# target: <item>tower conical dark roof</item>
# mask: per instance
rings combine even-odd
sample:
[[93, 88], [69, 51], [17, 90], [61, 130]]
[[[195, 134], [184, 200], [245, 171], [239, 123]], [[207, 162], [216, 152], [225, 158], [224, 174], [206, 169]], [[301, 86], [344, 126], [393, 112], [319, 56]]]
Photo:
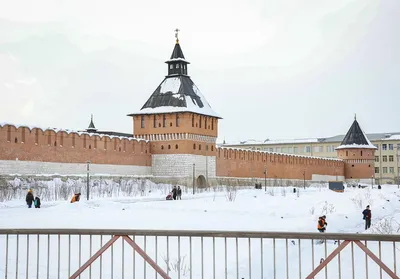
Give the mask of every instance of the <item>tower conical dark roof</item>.
[[358, 122], [355, 118], [353, 123], [344, 138], [341, 144], [337, 149], [350, 148], [370, 148], [374, 149], [377, 148], [371, 144], [373, 143], [370, 142], [365, 134], [361, 128]]
[[168, 74], [146, 102], [138, 113], [129, 114], [129, 116], [144, 114], [156, 114], [182, 112], [192, 112], [203, 115], [221, 118], [211, 107], [198, 88], [187, 74], [187, 64], [190, 64], [185, 59], [178, 39], [177, 38], [170, 60], [166, 61], [168, 65]]
[[91, 120], [89, 126], [86, 130], [88, 132], [93, 132], [97, 131], [97, 130], [94, 124], [93, 119], [93, 115], [91, 115]]

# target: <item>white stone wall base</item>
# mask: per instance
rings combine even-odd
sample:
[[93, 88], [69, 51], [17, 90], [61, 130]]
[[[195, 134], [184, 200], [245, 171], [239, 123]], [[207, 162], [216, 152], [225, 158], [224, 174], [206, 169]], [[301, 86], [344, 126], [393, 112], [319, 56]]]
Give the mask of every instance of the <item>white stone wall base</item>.
[[[87, 164], [71, 163], [56, 163], [50, 162], [28, 161], [22, 161], [18, 160], [14, 161], [8, 160], [0, 160], [0, 175], [12, 175], [16, 174], [21, 175], [83, 175], [87, 174]], [[94, 164], [90, 164], [90, 175], [127, 175], [131, 176], [138, 175], [151, 175], [151, 166], [142, 166], [120, 165]]]
[[152, 172], [153, 176], [183, 177], [193, 177], [193, 164], [195, 164], [195, 177], [202, 175], [206, 178], [212, 178], [216, 176], [216, 156], [208, 156], [185, 154], [152, 154]]

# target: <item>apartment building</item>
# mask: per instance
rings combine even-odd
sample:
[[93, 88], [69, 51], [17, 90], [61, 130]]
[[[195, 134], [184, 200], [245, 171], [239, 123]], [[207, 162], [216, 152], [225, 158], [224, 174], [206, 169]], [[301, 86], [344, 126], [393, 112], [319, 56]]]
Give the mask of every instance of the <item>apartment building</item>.
[[[336, 148], [340, 145], [343, 140], [345, 135], [338, 135], [333, 137], [323, 138], [289, 139], [287, 140], [271, 140], [267, 139], [263, 141], [250, 140], [237, 143], [227, 144], [223, 144], [223, 146], [241, 148], [255, 150], [260, 150], [280, 153], [304, 155], [336, 158], [337, 156]], [[400, 132], [393, 133], [378, 133], [366, 134], [371, 143], [377, 147], [375, 154], [375, 175], [374, 179], [376, 184], [382, 184], [386, 183], [391, 184], [400, 184]]]

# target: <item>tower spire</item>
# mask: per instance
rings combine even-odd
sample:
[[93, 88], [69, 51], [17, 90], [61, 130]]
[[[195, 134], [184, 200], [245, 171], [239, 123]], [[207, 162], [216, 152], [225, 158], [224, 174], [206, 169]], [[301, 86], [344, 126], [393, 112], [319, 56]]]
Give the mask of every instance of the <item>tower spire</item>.
[[179, 41], [178, 34], [180, 30], [177, 28], [174, 30], [175, 32], [176, 44], [179, 44]]
[[354, 115], [354, 120], [356, 120], [356, 112]]

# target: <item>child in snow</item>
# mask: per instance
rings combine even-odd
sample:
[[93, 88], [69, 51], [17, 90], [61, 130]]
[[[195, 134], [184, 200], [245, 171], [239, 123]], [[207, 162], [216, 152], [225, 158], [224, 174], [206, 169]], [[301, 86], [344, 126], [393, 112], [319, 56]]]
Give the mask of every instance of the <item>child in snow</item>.
[[366, 208], [362, 213], [363, 214], [363, 218], [365, 221], [365, 230], [369, 229], [371, 225], [371, 212], [370, 207], [368, 204]]
[[39, 197], [36, 197], [34, 201], [34, 204], [35, 208], [40, 208], [41, 202]]
[[320, 217], [319, 216], [318, 225], [318, 231], [322, 233], [324, 233], [326, 229], [327, 224], [326, 220], [326, 216], [324, 215]]
[[79, 202], [81, 194], [82, 193], [76, 193], [78, 194], [74, 194], [73, 198], [71, 199], [71, 203]]
[[27, 194], [26, 197], [26, 202], [28, 206], [28, 208], [31, 208], [32, 206], [32, 204], [34, 200], [33, 192], [32, 189], [30, 189]]

